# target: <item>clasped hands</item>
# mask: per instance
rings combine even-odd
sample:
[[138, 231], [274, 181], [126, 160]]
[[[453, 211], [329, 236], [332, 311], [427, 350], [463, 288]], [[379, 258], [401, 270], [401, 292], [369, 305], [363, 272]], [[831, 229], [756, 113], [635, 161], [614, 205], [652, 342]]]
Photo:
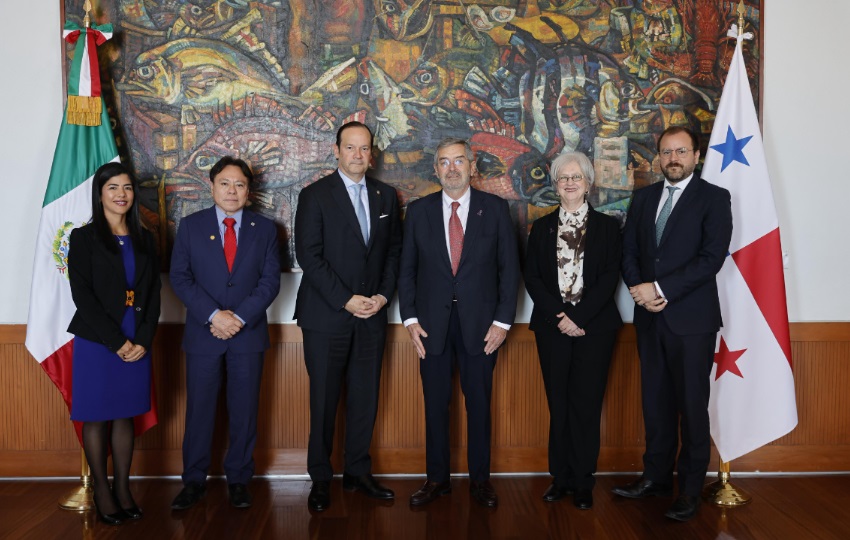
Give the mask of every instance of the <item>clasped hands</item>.
[[386, 304], [387, 300], [381, 295], [374, 295], [370, 297], [354, 294], [346, 303], [344, 308], [355, 317], [363, 319], [367, 319], [379, 312]]
[[116, 353], [124, 362], [134, 362], [140, 360], [144, 355], [146, 351], [145, 347], [135, 344], [128, 340], [126, 340], [124, 344]]
[[219, 310], [213, 317], [210, 323], [210, 331], [214, 337], [223, 340], [229, 339], [236, 335], [242, 329], [243, 324], [235, 315], [233, 311], [229, 310]]
[[561, 333], [573, 337], [580, 337], [585, 335], [585, 331], [582, 329], [575, 323], [563, 312], [556, 314], [556, 317], [560, 319], [557, 326]]
[[643, 283], [629, 288], [629, 291], [634, 300], [639, 306], [643, 307], [648, 311], [655, 313], [659, 312], [666, 307], [667, 301], [665, 298], [659, 295], [654, 283]]

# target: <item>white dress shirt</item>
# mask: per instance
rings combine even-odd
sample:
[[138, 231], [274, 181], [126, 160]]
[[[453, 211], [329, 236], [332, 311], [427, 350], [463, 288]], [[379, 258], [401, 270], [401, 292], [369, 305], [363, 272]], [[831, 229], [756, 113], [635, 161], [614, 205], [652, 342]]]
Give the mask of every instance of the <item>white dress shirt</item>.
[[[693, 173], [685, 179], [680, 181], [675, 184], [670, 183], [667, 179], [665, 179], [661, 197], [656, 212], [656, 222], [663, 206], [670, 194], [667, 188], [672, 186], [679, 188], [673, 192], [673, 198], [671, 210], [674, 208], [684, 191], [693, 177]], [[666, 298], [657, 281], [653, 283], [660, 297]]]

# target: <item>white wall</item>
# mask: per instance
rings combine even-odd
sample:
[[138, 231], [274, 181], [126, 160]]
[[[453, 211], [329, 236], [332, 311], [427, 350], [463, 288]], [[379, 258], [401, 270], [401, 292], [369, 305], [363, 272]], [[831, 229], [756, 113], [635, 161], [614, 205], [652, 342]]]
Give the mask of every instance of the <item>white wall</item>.
[[[797, 2], [769, 2], [765, 12], [764, 139], [779, 213], [784, 251], [789, 255], [785, 276], [791, 321], [850, 321], [850, 287], [845, 282], [850, 264], [849, 227], [840, 207], [850, 202], [850, 184], [845, 157], [850, 153], [850, 103], [846, 96], [850, 76], [844, 56], [845, 23], [850, 19], [850, 4], [828, 0], [811, 0], [804, 5]], [[62, 113], [61, 62], [59, 0], [35, 0], [31, 2], [4, 2], [4, 18], [7, 22], [0, 37], [0, 70], [4, 83], [0, 89], [0, 196], [4, 207], [0, 213], [0, 254], [0, 324], [26, 323], [33, 254], [33, 243]], [[290, 322], [299, 274], [282, 276], [282, 292], [270, 311], [275, 322]], [[166, 292], [163, 321], [181, 321], [183, 309], [170, 292]], [[521, 300], [517, 321], [526, 322], [531, 311], [528, 298]]]

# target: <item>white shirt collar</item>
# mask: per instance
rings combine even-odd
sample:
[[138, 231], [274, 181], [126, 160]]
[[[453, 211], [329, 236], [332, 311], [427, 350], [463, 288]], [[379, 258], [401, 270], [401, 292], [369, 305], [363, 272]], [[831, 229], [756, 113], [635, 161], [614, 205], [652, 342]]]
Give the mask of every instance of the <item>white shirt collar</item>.
[[460, 198], [456, 200], [451, 198], [443, 189], [442, 194], [442, 199], [444, 207], [451, 207], [452, 202], [459, 202], [461, 207], [468, 207], [471, 198], [471, 194], [472, 188], [468, 187], [466, 191]]

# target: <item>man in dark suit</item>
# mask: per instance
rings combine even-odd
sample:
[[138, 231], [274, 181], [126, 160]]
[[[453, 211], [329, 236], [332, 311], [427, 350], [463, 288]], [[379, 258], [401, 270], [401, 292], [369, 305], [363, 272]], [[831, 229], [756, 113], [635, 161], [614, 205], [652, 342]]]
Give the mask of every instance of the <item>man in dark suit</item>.
[[641, 368], [642, 400], [646, 434], [643, 476], [636, 481], [614, 489], [614, 493], [628, 498], [671, 495], [680, 419], [682, 438], [678, 462], [679, 495], [665, 516], [684, 522], [696, 515], [710, 457], [709, 398], [709, 378], [718, 330], [722, 325], [716, 278], [727, 254], [732, 232], [730, 192], [702, 180], [694, 172], [700, 153], [697, 135], [686, 128], [672, 127], [664, 131], [658, 142], [661, 169], [667, 181], [635, 191], [624, 230], [623, 277], [636, 304], [634, 314]]
[[186, 356], [187, 407], [183, 448], [183, 489], [171, 504], [173, 509], [182, 510], [193, 506], [205, 494], [217, 400], [223, 371], [227, 373], [227, 404], [229, 423], [229, 442], [224, 464], [231, 504], [240, 508], [249, 507], [253, 500], [246, 486], [254, 474], [253, 452], [256, 440], [257, 414], [264, 353], [270, 347], [266, 311], [278, 293], [280, 285], [279, 248], [275, 223], [245, 208], [253, 175], [248, 165], [240, 159], [225, 156], [209, 170], [215, 206], [183, 218], [180, 224], [172, 255], [170, 278], [172, 287], [187, 309], [183, 346]]
[[395, 292], [401, 244], [401, 234], [397, 193], [392, 187], [366, 176], [372, 155], [372, 132], [360, 122], [351, 122], [339, 127], [334, 152], [339, 164], [338, 170], [303, 189], [299, 195], [294, 234], [297, 259], [303, 271], [294, 316], [303, 333], [305, 362], [310, 380], [310, 433], [308, 447], [308, 471], [313, 482], [307, 506], [314, 511], [323, 511], [330, 506], [331, 457], [337, 407], [343, 381], [347, 388], [343, 489], [357, 491], [378, 499], [393, 499], [395, 494], [374, 479], [369, 451], [376, 417], [387, 320], [387, 304]]
[[409, 204], [407, 211], [399, 281], [400, 314], [419, 355], [426, 416], [426, 483], [409, 499], [412, 506], [424, 505], [451, 491], [449, 451], [449, 406], [451, 398], [453, 368], [457, 365], [466, 402], [468, 435], [468, 457], [471, 493], [478, 503], [488, 507], [497, 506], [497, 496], [490, 482], [490, 401], [497, 350], [504, 340], [515, 316], [519, 273], [517, 243], [506, 200], [469, 188], [470, 179], [475, 170], [472, 150], [464, 139], [445, 139], [436, 148], [434, 167], [443, 189]]

